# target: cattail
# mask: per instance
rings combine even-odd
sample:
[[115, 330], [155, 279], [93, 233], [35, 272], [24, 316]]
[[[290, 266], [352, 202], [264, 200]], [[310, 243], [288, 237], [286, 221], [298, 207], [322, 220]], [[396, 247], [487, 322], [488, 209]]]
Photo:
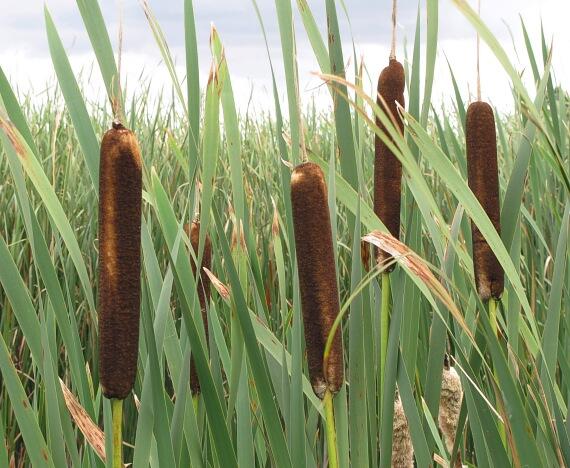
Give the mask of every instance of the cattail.
[[140, 306], [140, 246], [142, 187], [142, 162], [139, 147], [134, 133], [117, 122], [113, 122], [113, 128], [106, 132], [101, 143], [100, 169], [99, 242], [99, 371], [103, 393], [107, 398], [124, 399], [132, 389], [136, 374], [138, 346]]
[[[399, 239], [400, 229], [400, 212], [402, 167], [400, 161], [387, 146], [377, 134], [375, 141], [374, 189], [374, 211], [393, 236]], [[396, 120], [399, 130], [403, 134], [403, 121], [399, 118], [397, 103], [404, 107], [405, 103], [404, 96], [405, 80], [404, 69], [401, 63], [392, 57], [388, 66], [382, 70], [378, 83], [378, 93], [383, 99], [385, 104], [378, 97], [378, 104], [387, 114]], [[391, 255], [382, 250], [378, 250], [378, 263], [387, 263], [392, 259]], [[386, 132], [385, 127], [378, 118], [376, 124], [382, 132]], [[394, 265], [386, 270], [391, 271]]]
[[[199, 241], [200, 223], [197, 219], [190, 224], [184, 226], [185, 231], [189, 238], [196, 260], [191, 256], [192, 271], [196, 280], [196, 286], [206, 338], [206, 344], [208, 341], [208, 330], [207, 309], [210, 299], [210, 280], [203, 268], [211, 269], [212, 246], [209, 235], [206, 235], [204, 245], [203, 254], [199, 270], [196, 268], [196, 261], [198, 257], [199, 249]], [[192, 394], [195, 395], [200, 393], [200, 386], [193, 358], [192, 357], [190, 372], [190, 386]], [[199, 271], [199, 276], [197, 276], [197, 271]]]
[[414, 453], [409, 428], [408, 423], [400, 397], [397, 396], [394, 403], [393, 428], [392, 457], [391, 466], [394, 468], [413, 468], [413, 457]]
[[461, 407], [463, 394], [461, 381], [459, 376], [454, 367], [450, 367], [447, 360], [443, 370], [438, 420], [440, 429], [449, 452], [453, 450]]
[[294, 169], [291, 179], [291, 191], [292, 209], [303, 317], [310, 379], [315, 393], [322, 399], [327, 389], [334, 394], [341, 388], [344, 379], [343, 364], [343, 352], [340, 328], [336, 332], [325, 368], [323, 361], [324, 348], [332, 326], [339, 312], [339, 303], [330, 216], [328, 206], [326, 185], [323, 173], [318, 165], [306, 162], [299, 165]]
[[[466, 137], [468, 176], [468, 182], [470, 188], [489, 217], [496, 230], [500, 235], [500, 209], [495, 122], [492, 108], [486, 102], [478, 101], [472, 103], [467, 110], [466, 121]], [[504, 274], [501, 266], [487, 242], [473, 221], [472, 224], [472, 244], [475, 279], [478, 292], [483, 301], [488, 301], [491, 297], [498, 299], [502, 294], [504, 287]]]
[[370, 269], [370, 246], [369, 242], [361, 241], [360, 249], [361, 259], [362, 265], [367, 273]]

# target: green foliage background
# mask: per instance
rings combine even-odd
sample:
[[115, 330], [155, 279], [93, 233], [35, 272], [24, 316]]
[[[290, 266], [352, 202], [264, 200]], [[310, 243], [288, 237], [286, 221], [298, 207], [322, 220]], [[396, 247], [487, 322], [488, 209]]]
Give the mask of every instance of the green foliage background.
[[[369, 274], [361, 262], [361, 236], [375, 229], [385, 230], [371, 210], [373, 114], [386, 118], [361, 89], [363, 69], [355, 63], [356, 83], [346, 83], [338, 73], [344, 66], [338, 22], [345, 20], [344, 3], [326, 0], [328, 35], [322, 38], [307, 1], [275, 0], [287, 87], [288, 115], [284, 115], [274, 75], [275, 114], [253, 118], [238, 116], [221, 37], [212, 29], [212, 73], [199, 78], [193, 1], [185, 0], [186, 81], [177, 75], [166, 41], [148, 5], [144, 6], [149, 25], [171, 75], [176, 103], [150, 107], [144, 87], [129, 103], [122, 100], [113, 49], [97, 1], [76, 0], [110, 98], [139, 139], [144, 160], [143, 283], [139, 369], [133, 397], [125, 400], [125, 460], [138, 466], [322, 466], [327, 459], [322, 406], [307, 379], [289, 194], [290, 165], [300, 162], [304, 149], [326, 172], [341, 297], [347, 383], [334, 400], [341, 466], [390, 466], [393, 396], [397, 386], [409, 422], [417, 466], [451, 462], [436, 426], [443, 357], [448, 351], [463, 381], [464, 397], [456, 446], [464, 463], [479, 466], [559, 466], [570, 464], [570, 430], [567, 417], [570, 389], [569, 201], [570, 97], [553, 79], [546, 37], [530, 38], [521, 22], [525, 40], [518, 52], [527, 53], [536, 90], [526, 90], [503, 48], [464, 0], [453, 0], [456, 7], [468, 18], [511, 78], [514, 113], [496, 116], [502, 207], [502, 232], [499, 236], [467, 186], [464, 140], [466, 97], [453, 79], [453, 107], [436, 111], [430, 104], [437, 48], [439, 1], [426, 0], [427, 24], [418, 21], [413, 45], [406, 60], [407, 90], [406, 134], [402, 138], [392, 129], [396, 153], [404, 165], [402, 239], [432, 270], [439, 283], [426, 283], [409, 268], [399, 267], [392, 275], [393, 305], [386, 372], [380, 389], [378, 367], [381, 290], [373, 269]], [[99, 139], [113, 119], [111, 106], [87, 104], [46, 7], [46, 33], [59, 86], [39, 109], [28, 97], [18, 96], [0, 68], [0, 441], [0, 466], [100, 466], [105, 465], [68, 412], [59, 379], [70, 389], [89, 417], [101, 427], [110, 427], [110, 407], [98, 388], [96, 290]], [[194, 215], [201, 181], [201, 239], [209, 232], [214, 244], [213, 274], [230, 289], [229, 297], [214, 292], [209, 310], [210, 344], [205, 344], [183, 225]], [[473, 285], [469, 219], [477, 223], [505, 269], [507, 286], [499, 308], [499, 338], [494, 333]], [[323, 75], [335, 102], [333, 114], [323, 114], [300, 104], [294, 34], [307, 34]], [[190, 353], [194, 356], [203, 392], [195, 407], [188, 386]], [[426, 31], [425, 63], [420, 63], [420, 36]], [[305, 31], [294, 31], [293, 15], [300, 15]], [[110, 453], [110, 431], [106, 431], [105, 444]], [[265, 22], [253, 0], [261, 28]]]

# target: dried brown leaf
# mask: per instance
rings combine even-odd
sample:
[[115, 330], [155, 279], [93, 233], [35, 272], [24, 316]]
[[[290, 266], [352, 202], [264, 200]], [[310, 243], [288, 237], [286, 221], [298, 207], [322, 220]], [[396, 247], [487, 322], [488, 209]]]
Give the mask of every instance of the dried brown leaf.
[[203, 269], [208, 276], [212, 284], [216, 290], [221, 296], [225, 300], [229, 300], [230, 296], [230, 291], [228, 287], [223, 283], [208, 269], [204, 267]]
[[60, 383], [65, 401], [68, 409], [73, 419], [89, 444], [104, 463], [106, 461], [105, 446], [105, 437], [104, 433], [93, 421], [62, 380], [60, 378]]
[[376, 230], [361, 238], [365, 241], [368, 242], [392, 255], [396, 261], [422, 281], [425, 285], [447, 308], [451, 312], [455, 319], [469, 336], [473, 338], [472, 334], [464, 320], [463, 316], [453, 301], [447, 290], [435, 276], [423, 260], [416, 253], [403, 243], [391, 235], [377, 230]]
[[0, 128], [6, 135], [18, 156], [22, 158], [26, 158], [27, 154], [17, 130], [13, 123], [3, 114], [0, 114]]

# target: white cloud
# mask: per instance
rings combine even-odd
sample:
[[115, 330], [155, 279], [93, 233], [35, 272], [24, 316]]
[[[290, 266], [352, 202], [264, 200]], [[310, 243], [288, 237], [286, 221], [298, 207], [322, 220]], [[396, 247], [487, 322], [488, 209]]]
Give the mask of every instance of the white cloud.
[[[224, 42], [236, 97], [240, 109], [245, 110], [253, 87], [255, 108], [273, 108], [270, 71], [262, 35], [250, 0], [194, 0], [199, 44], [201, 83], [205, 83], [210, 61], [208, 38], [211, 20], [215, 23]], [[556, 79], [566, 87], [570, 87], [570, 66], [565, 59], [570, 43], [570, 30], [565, 23], [570, 14], [570, 3], [565, 0], [506, 0], [494, 2], [483, 1], [482, 16], [508, 53], [518, 70], [526, 69], [526, 75], [530, 75], [518, 14], [524, 18], [540, 62], [540, 18], [543, 19], [546, 35], [555, 39], [554, 66]], [[10, 15], [2, 15], [0, 21], [0, 66], [21, 91], [41, 92], [54, 76], [44, 29], [43, 0], [26, 0], [10, 4]], [[433, 96], [436, 103], [452, 95], [451, 80], [445, 57], [449, 59], [464, 98], [468, 99], [468, 87], [473, 91], [475, 84], [475, 31], [448, 0], [441, 0], [440, 5], [440, 33], [438, 58]], [[123, 70], [132, 92], [142, 71], [152, 80], [151, 92], [155, 94], [170, 86], [169, 78], [143, 13], [137, 0], [123, 0], [125, 40]], [[387, 59], [389, 35], [389, 7], [392, 0], [351, 0], [347, 3], [359, 58], [363, 57], [374, 82]], [[90, 68], [95, 61], [75, 2], [68, 0], [49, 0], [48, 4], [75, 72]], [[301, 23], [297, 17], [297, 47], [302, 96], [305, 103], [314, 98], [321, 105], [327, 106], [330, 98], [317, 79], [310, 73], [319, 69]], [[179, 76], [183, 79], [184, 67], [182, 0], [163, 2], [150, 0], [180, 67]], [[503, 110], [511, 106], [509, 79], [487, 48], [483, 46], [481, 59], [483, 96]], [[274, 0], [258, 0], [269, 36], [271, 54], [281, 92], [285, 94], [279, 35]], [[398, 37], [400, 46], [398, 58], [403, 57], [402, 46], [404, 37], [410, 46], [413, 42], [417, 2], [400, 0]], [[102, 0], [101, 5], [113, 43], [115, 43], [119, 12], [117, 0]], [[84, 88], [89, 99], [96, 99], [102, 96], [102, 85], [97, 72]], [[345, 60], [354, 60], [346, 19], [339, 8], [345, 50]], [[324, 1], [308, 0], [323, 33], [325, 25]], [[514, 33], [518, 56], [514, 51], [507, 24]], [[425, 12], [422, 12], [422, 33], [425, 34]]]

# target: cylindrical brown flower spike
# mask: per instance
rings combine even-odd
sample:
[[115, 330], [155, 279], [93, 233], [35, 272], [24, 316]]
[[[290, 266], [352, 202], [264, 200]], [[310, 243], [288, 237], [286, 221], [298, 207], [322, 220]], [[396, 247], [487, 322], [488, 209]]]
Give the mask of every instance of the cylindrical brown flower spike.
[[[481, 101], [472, 103], [468, 108], [466, 118], [466, 143], [467, 151], [468, 183], [470, 188], [491, 220], [496, 230], [500, 235], [500, 209], [496, 133], [493, 111], [489, 104]], [[491, 297], [498, 299], [502, 294], [504, 287], [504, 271], [484, 237], [475, 224], [472, 221], [472, 244], [475, 279], [478, 292], [483, 301], [488, 301]]]
[[[199, 270], [196, 268], [196, 264], [194, 259], [191, 255], [191, 263], [193, 272], [196, 282], [197, 292], [205, 331], [206, 343], [208, 342], [208, 330], [207, 307], [210, 300], [210, 280], [203, 268], [211, 269], [212, 247], [209, 235], [206, 235], [204, 245], [203, 254]], [[197, 219], [190, 224], [186, 224], [184, 227], [186, 233], [189, 237], [192, 249], [196, 258], [198, 258], [200, 223]], [[192, 395], [200, 394], [200, 385], [193, 358], [192, 357], [190, 372], [190, 384]], [[200, 271], [198, 276], [197, 271]]]
[[106, 132], [101, 143], [100, 168], [99, 248], [99, 372], [103, 393], [107, 398], [124, 399], [132, 389], [136, 375], [138, 347], [140, 304], [140, 249], [142, 186], [142, 162], [139, 147], [134, 133], [115, 121], [112, 128]]
[[[399, 160], [377, 134], [375, 140], [374, 189], [374, 211], [393, 236], [399, 239], [400, 229], [400, 213], [402, 166]], [[378, 104], [387, 114], [396, 120], [399, 130], [403, 134], [403, 121], [400, 119], [396, 104], [405, 105], [404, 93], [405, 85], [405, 77], [403, 65], [395, 59], [390, 59], [388, 66], [382, 70], [378, 83], [378, 94], [384, 99], [385, 105], [379, 97]], [[378, 250], [378, 263], [385, 263], [391, 260], [392, 256], [384, 251]], [[376, 118], [376, 124], [383, 133], [387, 130], [380, 120]], [[393, 265], [386, 271], [392, 271]]]
[[339, 312], [339, 302], [331, 225], [327, 197], [327, 189], [323, 173], [318, 165], [307, 162], [299, 165], [294, 169], [291, 179], [291, 190], [292, 210], [302, 307], [310, 380], [317, 396], [322, 399], [327, 389], [333, 394], [339, 391], [344, 381], [343, 360], [343, 351], [340, 327], [336, 331], [325, 370], [323, 360], [324, 348], [332, 326]]

